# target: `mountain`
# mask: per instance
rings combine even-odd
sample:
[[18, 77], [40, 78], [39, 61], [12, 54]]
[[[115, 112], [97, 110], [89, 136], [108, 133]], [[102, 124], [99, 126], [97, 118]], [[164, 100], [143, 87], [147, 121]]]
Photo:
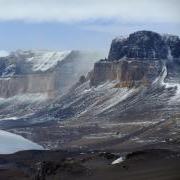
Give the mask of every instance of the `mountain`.
[[68, 91], [70, 87], [76, 83], [81, 76], [86, 76], [87, 74], [93, 67], [94, 62], [98, 60], [102, 57], [102, 53], [97, 52], [83, 51], [62, 51], [30, 50], [26, 51], [22, 50], [17, 50], [19, 51], [11, 52], [8, 56], [0, 58], [0, 109], [1, 119], [17, 116], [22, 116], [33, 113], [33, 112], [38, 110], [43, 105], [48, 103], [55, 98], [62, 95]]
[[[166, 147], [171, 148], [172, 144], [177, 148], [177, 143], [180, 142], [179, 135], [179, 121], [180, 117], [179, 113], [180, 105], [180, 68], [178, 50], [179, 37], [168, 35], [161, 35], [157, 33], [149, 31], [141, 31], [130, 34], [128, 38], [122, 39], [116, 38], [112, 42], [108, 58], [102, 59], [95, 63], [92, 71], [90, 71], [86, 77], [81, 77], [65, 94], [58, 96], [49, 103], [43, 105], [39, 105], [36, 109], [32, 108], [30, 113], [20, 117], [15, 120], [4, 118], [0, 123], [0, 127], [21, 135], [29, 139], [39, 143], [45, 147], [53, 149], [62, 148], [109, 149], [133, 149], [148, 146]], [[22, 110], [18, 109], [13, 115]], [[7, 112], [11, 112], [11, 107]], [[25, 107], [20, 105], [17, 107]]]
[[130, 34], [128, 38], [117, 38], [113, 40], [111, 46], [109, 54], [108, 59], [112, 61], [114, 60], [116, 61], [123, 58], [124, 57], [129, 58], [148, 59], [146, 60], [153, 59], [167, 59], [172, 56], [174, 58], [179, 58], [180, 56], [180, 51], [179, 47], [180, 43], [180, 39], [178, 36], [170, 35], [161, 35], [155, 32], [149, 31], [139, 31], [134, 33]]
[[74, 82], [78, 80], [81, 75], [85, 75], [93, 67], [93, 63], [99, 59], [101, 55], [95, 52], [66, 51], [62, 52], [44, 51], [26, 51], [18, 50], [18, 51], [10, 53], [10, 55], [5, 57], [0, 57], [0, 82], [1, 86], [0, 91], [0, 97], [8, 98], [18, 94], [33, 93], [46, 93], [50, 95], [59, 91], [63, 92], [63, 91], [68, 89]]
[[[56, 56], [52, 53], [34, 54], [23, 52], [20, 56], [10, 55], [1, 59], [1, 87], [0, 112], [1, 116], [0, 125], [1, 129], [20, 135], [43, 146], [47, 151], [25, 151], [6, 156], [0, 155], [0, 169], [4, 168], [0, 177], [12, 179], [15, 174], [18, 179], [30, 179], [34, 178], [38, 180], [51, 179], [87, 179], [95, 180], [100, 178], [105, 179], [147, 179], [179, 179], [180, 135], [180, 37], [172, 35], [163, 35], [150, 31], [139, 31], [131, 34], [126, 38], [117, 38], [112, 41], [108, 58], [92, 60], [89, 67], [89, 55], [86, 62], [84, 56], [80, 62], [81, 52], [76, 59], [77, 52], [60, 53]], [[12, 89], [17, 86], [16, 90]]]

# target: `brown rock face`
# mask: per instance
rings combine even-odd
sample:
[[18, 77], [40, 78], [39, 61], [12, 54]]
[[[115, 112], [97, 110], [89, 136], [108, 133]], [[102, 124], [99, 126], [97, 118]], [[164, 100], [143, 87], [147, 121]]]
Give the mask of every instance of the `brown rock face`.
[[102, 61], [95, 63], [94, 70], [90, 82], [92, 86], [95, 86], [106, 81], [109, 81], [118, 80], [119, 83], [114, 87], [130, 87], [135, 86], [139, 84], [147, 85], [151, 83], [158, 76], [161, 71], [161, 65], [160, 61], [148, 61], [144, 62], [139, 60], [132, 60], [134, 61], [128, 60], [123, 60], [121, 61], [112, 62], [108, 61]]
[[86, 75], [93, 67], [95, 61], [99, 60], [101, 56], [101, 53], [95, 52], [74, 51], [66, 52], [40, 51], [39, 51], [16, 51], [18, 52], [13, 52], [8, 56], [0, 59], [0, 98], [8, 98], [16, 95], [23, 94], [45, 94], [51, 98], [56, 97], [57, 94], [61, 94], [67, 92], [79, 79], [82, 75]]
[[52, 74], [30, 74], [32, 75], [16, 76], [9, 78], [0, 78], [0, 93], [1, 97], [6, 98], [20, 94], [29, 93], [46, 93], [50, 96], [55, 93], [56, 88], [55, 87], [55, 83], [54, 78]]

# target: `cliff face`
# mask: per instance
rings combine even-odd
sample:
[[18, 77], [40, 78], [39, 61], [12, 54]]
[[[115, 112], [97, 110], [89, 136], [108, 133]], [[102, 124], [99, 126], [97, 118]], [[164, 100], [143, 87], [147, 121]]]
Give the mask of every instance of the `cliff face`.
[[180, 56], [180, 47], [179, 45], [180, 41], [179, 37], [169, 35], [163, 36], [157, 33], [149, 31], [140, 31], [130, 34], [128, 38], [120, 39], [114, 39], [112, 42], [109, 54], [108, 59], [102, 60], [96, 63], [95, 62], [94, 70], [91, 77], [91, 85], [97, 85], [106, 81], [118, 80], [118, 83], [116, 87], [131, 87], [140, 84], [149, 85], [158, 77], [162, 70], [162, 66], [167, 62], [179, 62]]
[[91, 85], [95, 86], [103, 82], [108, 81], [118, 80], [118, 84], [114, 87], [130, 87], [142, 84], [147, 85], [151, 83], [158, 76], [161, 71], [161, 63], [158, 61], [150, 61], [144, 62], [136, 60], [132, 61], [128, 60], [121, 60], [123, 61], [111, 62], [99, 62], [95, 63], [93, 74], [91, 78]]
[[10, 78], [0, 78], [0, 94], [2, 98], [6, 98], [17, 95], [22, 94], [28, 93], [33, 94], [38, 93], [47, 94], [50, 98], [55, 92], [55, 87], [54, 78], [52, 74], [42, 74], [44, 75], [38, 74], [29, 74], [31, 75], [18, 76], [14, 76]]
[[33, 94], [40, 93], [47, 94], [51, 98], [56, 97], [54, 95], [63, 93], [69, 89], [72, 85], [76, 83], [81, 75], [86, 75], [86, 73], [92, 69], [94, 62], [98, 60], [102, 56], [98, 53], [94, 52], [69, 51], [63, 52], [40, 51], [17, 51], [12, 53], [6, 57], [0, 58], [0, 98], [6, 98], [17, 95], [29, 93]]

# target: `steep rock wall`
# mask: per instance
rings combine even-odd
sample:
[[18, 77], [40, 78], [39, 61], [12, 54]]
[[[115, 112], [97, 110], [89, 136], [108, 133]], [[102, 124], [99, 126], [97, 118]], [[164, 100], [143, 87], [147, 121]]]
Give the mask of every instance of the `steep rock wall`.
[[0, 93], [1, 97], [6, 98], [16, 95], [20, 94], [29, 93], [46, 93], [50, 96], [54, 94], [56, 90], [54, 76], [51, 74], [29, 74], [31, 75], [16, 76], [9, 78], [0, 78]]
[[106, 81], [118, 80], [117, 88], [118, 87], [131, 87], [142, 83], [145, 85], [147, 85], [154, 81], [161, 71], [161, 69], [162, 65], [160, 61], [153, 61], [143, 62], [139, 60], [133, 60], [135, 61], [127, 60], [122, 60], [124, 61], [110, 62], [103, 61], [95, 63], [94, 69], [91, 77], [91, 81], [90, 82], [92, 86], [95, 86]]

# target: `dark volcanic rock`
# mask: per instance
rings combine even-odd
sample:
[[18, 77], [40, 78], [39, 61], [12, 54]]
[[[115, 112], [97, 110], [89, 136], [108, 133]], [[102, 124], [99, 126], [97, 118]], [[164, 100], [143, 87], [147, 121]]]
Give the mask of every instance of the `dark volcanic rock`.
[[168, 35], [166, 36], [162, 36], [159, 34], [154, 32], [148, 31], [139, 31], [134, 33], [130, 34], [128, 38], [118, 39], [114, 39], [112, 42], [111, 48], [110, 50], [108, 59], [112, 61], [117, 60], [118, 60], [124, 57], [129, 58], [151, 59], [167, 59], [169, 54], [169, 47], [174, 58], [179, 58], [180, 56], [180, 41], [179, 37], [175, 36]]

